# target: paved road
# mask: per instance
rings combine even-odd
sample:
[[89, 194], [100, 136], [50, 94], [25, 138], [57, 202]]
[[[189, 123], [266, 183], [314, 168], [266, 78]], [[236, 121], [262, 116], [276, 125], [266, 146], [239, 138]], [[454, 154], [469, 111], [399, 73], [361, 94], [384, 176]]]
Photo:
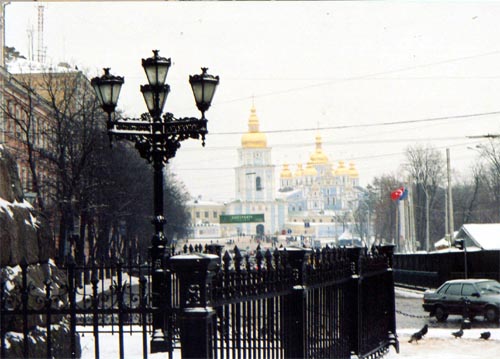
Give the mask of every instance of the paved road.
[[[429, 314], [422, 309], [422, 293], [396, 289], [396, 321], [397, 329], [418, 328], [422, 327], [424, 324], [428, 324], [430, 328], [450, 328], [452, 329], [460, 327], [462, 320], [462, 316], [450, 315], [447, 321], [443, 323], [437, 322], [434, 317], [429, 317]], [[473, 320], [472, 325], [473, 328], [499, 328], [499, 324], [495, 324], [485, 321], [481, 316]]]
[[[397, 330], [400, 346], [400, 353], [396, 354], [392, 346], [385, 359], [487, 359], [500, 357], [500, 326], [485, 321], [480, 317], [472, 321], [472, 329], [466, 331], [462, 339], [456, 339], [450, 334], [461, 326], [462, 316], [450, 316], [445, 323], [439, 323], [422, 310], [422, 293], [413, 293], [396, 289], [396, 308], [397, 312], [396, 319]], [[425, 338], [417, 344], [408, 342], [412, 333], [421, 328], [424, 324], [429, 324], [429, 331]], [[487, 341], [479, 339], [479, 334], [484, 331], [491, 331], [491, 339]]]

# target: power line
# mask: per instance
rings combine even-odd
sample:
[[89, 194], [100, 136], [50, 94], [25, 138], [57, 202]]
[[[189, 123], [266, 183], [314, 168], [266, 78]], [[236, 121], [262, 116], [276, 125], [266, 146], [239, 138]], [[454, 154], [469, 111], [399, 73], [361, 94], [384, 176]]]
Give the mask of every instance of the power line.
[[[329, 141], [322, 141], [322, 146], [359, 145], [385, 143], [406, 143], [415, 141], [415, 138], [396, 138], [392, 139], [384, 139], [362, 140], [351, 140]], [[311, 141], [311, 142], [278, 143], [271, 146], [272, 149], [281, 148], [314, 147], [315, 143]], [[426, 138], [426, 142], [460, 140], [467, 138], [484, 137], [482, 136], [454, 136], [452, 137], [444, 137]], [[223, 151], [235, 150], [237, 147], [233, 145], [228, 145], [226, 146], [213, 146], [211, 147], [207, 146], [203, 148], [203, 152], [212, 150]], [[191, 147], [183, 149], [183, 152], [192, 151], [200, 151], [200, 148]]]
[[[349, 157], [344, 160], [348, 161], [358, 161], [388, 157], [397, 156], [405, 154], [405, 151], [398, 152], [388, 153], [369, 155], [365, 156]], [[180, 168], [176, 167], [174, 171], [219, 171], [234, 170], [236, 167], [210, 167], [202, 168], [198, 167], [188, 168]], [[459, 147], [473, 144], [478, 142], [464, 142], [456, 144], [450, 145], [445, 145], [436, 147], [436, 149], [443, 149], [448, 148]], [[271, 164], [276, 167], [279, 167], [285, 162], [277, 164]], [[289, 165], [296, 165], [300, 163], [292, 163], [288, 162]]]
[[[396, 125], [431, 122], [455, 119], [465, 119], [475, 117], [498, 115], [500, 111], [490, 111], [492, 112], [475, 113], [471, 114], [455, 115], [445, 116], [413, 120], [393, 121], [377, 123], [343, 125], [296, 129], [286, 129], [261, 131], [263, 133], [284, 133], [303, 132], [345, 129], [365, 127], [391, 126]], [[213, 136], [222, 135], [241, 135], [248, 132], [244, 132], [239, 131], [235, 132], [223, 132], [209, 133]]]

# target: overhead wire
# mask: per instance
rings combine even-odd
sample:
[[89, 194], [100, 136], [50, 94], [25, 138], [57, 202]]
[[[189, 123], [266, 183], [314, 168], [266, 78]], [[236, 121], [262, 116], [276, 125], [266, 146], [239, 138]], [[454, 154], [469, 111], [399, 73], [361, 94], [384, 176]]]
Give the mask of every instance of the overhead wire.
[[[428, 118], [411, 120], [396, 121], [392, 121], [373, 123], [354, 124], [316, 127], [312, 127], [296, 129], [289, 129], [267, 130], [260, 131], [260, 132], [269, 134], [274, 133], [290, 133], [297, 132], [320, 131], [340, 129], [360, 128], [384, 126], [390, 126], [407, 124], [431, 122], [455, 119], [466, 119], [476, 117], [498, 115], [500, 114], [500, 110], [498, 111], [493, 111], [477, 113], [445, 116]], [[241, 135], [247, 132], [237, 131], [233, 131], [229, 132], [212, 132], [209, 134], [213, 136], [222, 135]]]
[[[405, 150], [397, 152], [378, 154], [362, 156], [344, 158], [349, 161], [358, 161], [389, 157], [403, 155], [405, 154]], [[176, 171], [211, 171], [234, 170], [236, 167], [227, 167], [208, 167], [204, 168], [196, 167], [191, 168], [187, 167], [183, 168], [175, 167]], [[480, 141], [476, 141], [472, 142], [464, 142], [456, 144], [439, 146], [434, 148], [438, 149], [442, 149], [458, 147], [463, 147], [468, 145], [472, 145], [477, 144], [482, 142]], [[283, 162], [278, 164], [275, 163], [271, 165], [277, 167], [282, 166]], [[296, 165], [301, 162], [287, 164], [291, 165]]]

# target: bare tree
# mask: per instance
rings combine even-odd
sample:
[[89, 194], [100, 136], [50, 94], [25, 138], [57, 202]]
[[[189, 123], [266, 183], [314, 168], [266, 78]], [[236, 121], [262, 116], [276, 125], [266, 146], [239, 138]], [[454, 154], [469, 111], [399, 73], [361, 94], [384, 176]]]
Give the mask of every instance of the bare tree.
[[485, 183], [483, 179], [484, 165], [479, 164], [471, 169], [472, 175], [463, 179], [453, 187], [454, 211], [454, 217], [457, 227], [460, 227], [462, 224], [478, 222], [483, 222], [485, 218], [481, 215], [482, 209], [487, 204], [481, 202], [481, 194], [485, 188]]
[[[26, 164], [29, 170], [22, 179], [25, 188], [35, 193], [36, 199], [36, 206], [41, 212], [45, 211], [45, 203], [40, 172], [39, 168], [44, 166], [41, 154], [46, 148], [46, 142], [44, 141], [46, 134], [45, 129], [49, 127], [50, 115], [50, 104], [34, 91], [29, 78], [16, 79], [16, 77], [12, 76], [8, 80], [9, 84], [4, 91], [6, 101], [0, 105], [5, 118], [8, 124], [8, 132], [6, 135], [11, 138], [10, 144], [20, 160]], [[22, 164], [21, 169], [27, 168]]]
[[[106, 119], [96, 100], [94, 92], [87, 78], [80, 72], [71, 71], [55, 73], [47, 71], [43, 73], [16, 75], [17, 82], [24, 92], [24, 96], [12, 96], [11, 106], [2, 109], [15, 125], [15, 131], [22, 137], [20, 152], [28, 154], [34, 184], [39, 183], [36, 179], [39, 167], [44, 163], [48, 169], [47, 187], [40, 191], [39, 203], [51, 219], [59, 242], [59, 258], [62, 262], [68, 254], [74, 254], [77, 264], [83, 264], [87, 257], [108, 259], [138, 254], [146, 255], [152, 234], [151, 218], [152, 212], [152, 170], [147, 162], [142, 159], [130, 143], [120, 142], [111, 149], [106, 130]], [[169, 176], [165, 189], [167, 216], [166, 234], [172, 238], [185, 236], [188, 222], [187, 212], [184, 205], [188, 197], [186, 192], [173, 176]], [[38, 123], [40, 107], [47, 111], [47, 123], [42, 127]], [[44, 147], [39, 149], [36, 145], [43, 136]]]
[[500, 222], [500, 141], [496, 140], [491, 140], [487, 145], [479, 146], [482, 157], [486, 162], [482, 170], [482, 177], [487, 190], [485, 192], [488, 196], [484, 199], [491, 203], [491, 208], [495, 209], [490, 218], [491, 222]]
[[[50, 103], [52, 111], [52, 125], [48, 134], [51, 145], [49, 150], [44, 154], [47, 160], [51, 162], [56, 174], [55, 180], [51, 182], [52, 186], [53, 201], [58, 208], [57, 215], [59, 246], [59, 258], [63, 259], [69, 253], [71, 242], [77, 239], [83, 240], [75, 231], [76, 225], [81, 209], [85, 204], [81, 203], [82, 193], [86, 190], [83, 173], [89, 163], [90, 155], [96, 146], [97, 134], [104, 129], [102, 118], [98, 109], [93, 91], [87, 78], [80, 72], [71, 71], [54, 73], [49, 71], [35, 76], [31, 75], [37, 92], [41, 94]], [[83, 261], [82, 243], [77, 243], [77, 262]]]
[[[425, 247], [424, 243], [427, 236], [430, 236], [436, 226], [442, 226], [444, 222], [444, 211], [442, 216], [437, 215], [433, 216], [430, 215], [436, 203], [438, 191], [445, 177], [445, 162], [441, 153], [436, 149], [432, 147], [416, 146], [411, 146], [406, 151], [406, 163], [403, 165], [414, 185], [414, 200], [416, 223], [416, 231], [417, 239], [421, 244], [421, 248]], [[431, 245], [433, 239], [429, 238]], [[428, 228], [430, 233], [426, 233]]]
[[396, 243], [397, 230], [396, 225], [396, 204], [391, 199], [391, 192], [401, 186], [401, 181], [394, 175], [382, 175], [384, 176], [374, 178], [372, 186], [372, 207], [374, 212], [373, 225], [375, 240], [379, 242], [385, 242]]

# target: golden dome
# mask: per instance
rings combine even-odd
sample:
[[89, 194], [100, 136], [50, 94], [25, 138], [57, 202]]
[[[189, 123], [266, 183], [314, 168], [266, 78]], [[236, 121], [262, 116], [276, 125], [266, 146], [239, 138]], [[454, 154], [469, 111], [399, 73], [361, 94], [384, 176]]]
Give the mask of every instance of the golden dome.
[[243, 148], [267, 148], [267, 138], [265, 134], [259, 131], [259, 121], [257, 116], [256, 111], [254, 106], [252, 106], [250, 116], [248, 122], [248, 133], [243, 134], [241, 140], [241, 144]]
[[348, 172], [350, 177], [354, 178], [358, 178], [359, 176], [359, 174], [355, 167], [355, 164], [352, 162], [349, 163], [349, 168]]
[[281, 178], [286, 179], [292, 178], [292, 174], [290, 170], [289, 171], [289, 166], [288, 164], [284, 164], [280, 176]]
[[314, 153], [310, 155], [310, 160], [312, 164], [327, 164], [328, 162], [328, 157], [323, 153], [321, 136], [318, 134], [316, 137], [316, 149]]
[[297, 168], [294, 174], [295, 177], [300, 177], [304, 175], [304, 171], [301, 163], [300, 162], [297, 166]]
[[337, 176], [340, 176], [349, 174], [349, 170], [345, 167], [344, 161], [340, 160], [342, 161], [339, 161], [339, 164], [335, 172], [336, 177]]
[[317, 171], [316, 169], [311, 162], [308, 162], [305, 170], [304, 173], [305, 176], [315, 176], [317, 175]]

